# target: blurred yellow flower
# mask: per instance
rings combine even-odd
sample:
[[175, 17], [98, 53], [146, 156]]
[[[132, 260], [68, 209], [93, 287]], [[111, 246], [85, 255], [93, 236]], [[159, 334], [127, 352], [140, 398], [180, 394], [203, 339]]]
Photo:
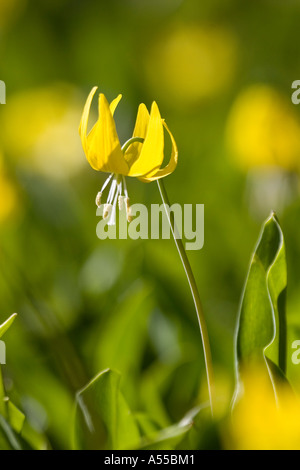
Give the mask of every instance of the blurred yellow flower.
[[276, 403], [273, 387], [267, 375], [263, 370], [259, 368], [248, 372], [244, 377], [244, 383], [247, 393], [241, 397], [235, 407], [228, 427], [225, 431], [224, 435], [225, 447], [236, 450], [300, 450], [300, 400], [291, 389], [284, 385], [280, 386], [280, 402]]
[[66, 179], [79, 173], [85, 167], [82, 161], [80, 144], [76, 136], [76, 128], [81, 110], [81, 106], [77, 97], [77, 90], [66, 84], [55, 84], [46, 87], [23, 91], [11, 96], [7, 103], [1, 110], [1, 120], [3, 145], [7, 153], [16, 159], [20, 166], [48, 177], [58, 179]]
[[300, 146], [300, 122], [290, 101], [277, 90], [268, 85], [256, 84], [243, 91], [237, 98], [229, 115], [226, 134], [228, 147], [238, 165], [245, 170], [257, 167], [277, 166], [287, 170], [292, 170], [299, 168]]
[[193, 24], [175, 26], [162, 34], [150, 49], [144, 60], [146, 76], [146, 80], [155, 93], [159, 94], [160, 98], [167, 101], [171, 106], [193, 106], [204, 99], [216, 96], [225, 89], [232, 81], [236, 67], [237, 57], [237, 42], [232, 32], [220, 27], [205, 27]]
[[[129, 211], [129, 200], [124, 176], [136, 177], [144, 182], [150, 182], [168, 175], [174, 171], [177, 165], [178, 153], [177, 146], [173, 136], [161, 116], [156, 102], [152, 103], [150, 115], [144, 103], [140, 104], [132, 137], [121, 147], [113, 117], [114, 112], [121, 98], [121, 94], [109, 105], [104, 95], [99, 94], [99, 118], [87, 135], [88, 121], [92, 100], [97, 89], [95, 86], [87, 98], [79, 128], [79, 132], [86, 158], [94, 170], [111, 173], [97, 196], [96, 202], [100, 207], [102, 191], [111, 180], [112, 184], [107, 203], [107, 216], [109, 210], [114, 212], [117, 201], [124, 197]], [[164, 127], [171, 138], [172, 150], [170, 160], [166, 166], [161, 168], [164, 158]]]

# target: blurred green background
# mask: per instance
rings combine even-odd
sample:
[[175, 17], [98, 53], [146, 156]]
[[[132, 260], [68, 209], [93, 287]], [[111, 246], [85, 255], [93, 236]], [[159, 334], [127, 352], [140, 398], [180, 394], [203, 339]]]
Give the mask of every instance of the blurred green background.
[[[77, 132], [85, 98], [95, 84], [111, 100], [121, 93], [123, 97], [115, 116], [121, 143], [128, 139], [132, 131], [138, 104], [143, 101], [149, 107], [155, 99], [176, 140], [179, 150], [179, 162], [176, 170], [165, 182], [171, 202], [205, 204], [205, 241], [203, 250], [188, 253], [200, 291], [208, 326], [220, 400], [228, 407], [234, 387], [234, 335], [239, 303], [251, 255], [263, 221], [273, 209], [278, 215], [286, 239], [288, 266], [288, 375], [295, 388], [300, 390], [300, 367], [291, 363], [291, 341], [300, 338], [300, 203], [299, 192], [300, 134], [300, 109], [291, 103], [291, 83], [300, 78], [298, 43], [300, 4], [294, 1], [248, 0], [112, 0], [108, 1], [84, 0], [0, 0], [0, 77], [7, 85], [7, 103], [0, 108], [0, 323], [15, 311], [19, 316], [6, 336], [7, 364], [4, 368], [6, 388], [35, 428], [45, 431], [53, 448], [69, 448], [70, 422], [75, 392], [101, 370], [110, 367], [122, 373], [122, 390], [133, 411], [147, 411], [163, 426], [176, 422], [200, 400], [207, 400], [206, 383], [202, 347], [194, 308], [186, 279], [173, 240], [101, 241], [96, 237], [96, 214], [95, 197], [106, 176], [92, 170], [85, 158]], [[145, 184], [129, 178], [127, 183], [132, 203], [160, 203], [156, 183]]]

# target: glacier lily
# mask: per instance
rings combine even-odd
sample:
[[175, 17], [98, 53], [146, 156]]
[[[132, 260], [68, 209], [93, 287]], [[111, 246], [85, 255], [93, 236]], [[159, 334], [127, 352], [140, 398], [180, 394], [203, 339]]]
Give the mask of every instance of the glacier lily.
[[[99, 117], [89, 133], [87, 133], [88, 122], [92, 100], [98, 87], [94, 87], [91, 91], [85, 104], [79, 128], [79, 132], [86, 157], [92, 168], [98, 171], [110, 173], [96, 197], [96, 204], [100, 207], [102, 193], [110, 182], [110, 189], [103, 213], [104, 218], [109, 217], [109, 224], [115, 224], [115, 214], [117, 201], [120, 207], [125, 203], [127, 210], [127, 219], [131, 221], [129, 200], [125, 176], [135, 177], [144, 182], [150, 182], [165, 177], [175, 170], [178, 158], [178, 149], [174, 138], [164, 120], [162, 119], [156, 102], [152, 103], [150, 115], [144, 103], [139, 105], [136, 121], [132, 137], [121, 147], [113, 115], [122, 95], [120, 95], [109, 104], [103, 93], [99, 93]], [[164, 158], [164, 127], [170, 136], [172, 147], [170, 159], [166, 166], [162, 167]]]
[[[214, 390], [214, 384], [211, 353], [208, 334], [199, 293], [192, 270], [181, 239], [176, 236], [176, 230], [174, 218], [174, 214], [169, 212], [170, 205], [165, 187], [162, 178], [173, 172], [177, 166], [178, 156], [178, 149], [174, 138], [165, 122], [161, 117], [157, 104], [153, 102], [149, 113], [144, 103], [139, 105], [136, 121], [132, 137], [121, 146], [118, 136], [113, 116], [116, 108], [122, 96], [120, 95], [109, 104], [103, 94], [99, 94], [99, 117], [89, 133], [87, 133], [88, 121], [92, 101], [97, 89], [95, 86], [91, 91], [85, 104], [79, 128], [79, 132], [86, 157], [92, 168], [109, 174], [96, 198], [96, 203], [100, 208], [101, 204], [102, 193], [109, 183], [111, 184], [107, 201], [103, 209], [103, 218], [108, 220], [108, 225], [114, 225], [117, 202], [120, 208], [125, 204], [128, 222], [131, 218], [129, 200], [126, 184], [125, 176], [135, 177], [144, 182], [150, 182], [156, 180], [177, 249], [189, 283], [194, 302], [203, 344], [211, 411], [213, 415]], [[169, 162], [163, 167], [164, 153], [164, 128], [169, 135], [172, 148]]]

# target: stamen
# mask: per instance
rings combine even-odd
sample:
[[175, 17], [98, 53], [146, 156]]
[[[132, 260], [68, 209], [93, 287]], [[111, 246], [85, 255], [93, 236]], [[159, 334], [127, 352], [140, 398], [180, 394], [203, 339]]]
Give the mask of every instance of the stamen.
[[124, 201], [126, 205], [127, 221], [130, 222], [132, 221], [131, 209], [130, 205], [130, 201], [129, 197], [126, 197], [125, 196]]
[[112, 178], [114, 174], [112, 172], [107, 179], [105, 181], [101, 189], [101, 191], [102, 193]]
[[115, 178], [114, 178], [112, 183], [111, 186], [108, 197], [107, 202], [108, 203], [112, 203], [112, 202], [114, 198], [115, 192], [117, 187], [117, 183]]
[[107, 179], [105, 181], [101, 189], [98, 193], [95, 201], [97, 206], [100, 207], [101, 205], [101, 200], [102, 194], [104, 190], [112, 178], [113, 177], [113, 173], [111, 173]]
[[108, 219], [107, 222], [108, 225], [115, 225], [116, 221], [116, 209], [118, 203], [119, 210], [121, 211], [125, 205], [127, 222], [131, 222], [132, 220], [131, 209], [130, 204], [125, 177], [118, 174], [111, 173], [104, 183], [101, 189], [98, 193], [96, 197], [96, 204], [99, 208], [101, 206], [101, 202], [102, 196], [104, 190], [111, 180], [112, 180], [108, 195], [108, 197], [103, 209], [103, 219]]
[[103, 213], [103, 219], [107, 219], [109, 217], [112, 210], [112, 204], [108, 203], [107, 202], [104, 206]]
[[124, 202], [125, 196], [121, 195], [120, 195], [118, 199], [118, 204], [120, 212], [122, 210], [124, 206]]
[[116, 223], [116, 208], [118, 197], [118, 192], [117, 192], [114, 199], [111, 211], [110, 219], [109, 220], [108, 225], [115, 225]]
[[127, 199], [128, 197], [128, 193], [127, 189], [126, 180], [124, 176], [122, 176], [123, 183], [124, 187], [124, 193], [126, 197]]
[[119, 193], [118, 200], [118, 204], [119, 210], [122, 210], [123, 205], [122, 196], [122, 180], [120, 180], [120, 182], [118, 184], [118, 195]]

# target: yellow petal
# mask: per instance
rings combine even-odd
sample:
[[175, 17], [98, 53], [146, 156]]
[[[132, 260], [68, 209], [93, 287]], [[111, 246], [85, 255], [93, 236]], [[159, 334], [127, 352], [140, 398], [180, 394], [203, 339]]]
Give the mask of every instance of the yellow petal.
[[[110, 103], [109, 107], [112, 114], [113, 117], [116, 108], [122, 97], [122, 96], [120, 93], [117, 98], [116, 98]], [[92, 140], [93, 138], [93, 134], [97, 129], [97, 127], [98, 121], [93, 127], [88, 135], [88, 139]]]
[[[132, 137], [139, 137], [145, 139], [149, 122], [149, 113], [144, 103], [139, 105], [135, 126]], [[136, 142], [136, 143], [131, 144], [125, 153], [125, 158], [129, 165], [132, 166], [139, 156], [143, 145], [144, 144]]]
[[149, 177], [145, 176], [143, 177], [139, 177], [140, 180], [144, 182], [150, 182], [155, 180], [166, 176], [172, 173], [175, 169], [177, 165], [178, 159], [178, 150], [177, 145], [174, 138], [167, 125], [164, 121], [163, 124], [167, 131], [171, 139], [172, 149], [171, 156], [169, 161], [167, 165], [163, 168], [158, 170], [153, 174]]
[[113, 117], [115, 110], [119, 103], [122, 97], [122, 94], [119, 94], [118, 97], [113, 100], [110, 104], [110, 110]]
[[[163, 124], [157, 104], [153, 102], [144, 142], [142, 145], [140, 153], [137, 159], [130, 167], [128, 174], [128, 176], [141, 176], [150, 177], [159, 169], [163, 161], [164, 136], [163, 129]], [[140, 113], [141, 113], [139, 122], [137, 123], [142, 132], [145, 128], [146, 122], [146, 115], [145, 111], [142, 107]]]
[[[92, 167], [97, 170], [107, 172], [118, 173], [126, 176], [128, 172], [128, 166], [125, 160], [120, 144], [111, 110], [109, 105], [104, 95], [100, 93], [99, 100], [99, 119], [89, 135], [87, 141], [87, 151], [86, 155], [89, 162]], [[120, 96], [110, 104], [111, 105], [113, 112], [120, 99]]]
[[83, 148], [86, 155], [87, 155], [87, 128], [90, 109], [92, 101], [92, 100], [97, 89], [97, 87], [93, 87], [93, 88], [89, 94], [85, 104], [84, 108], [79, 127], [79, 132], [81, 139]]

